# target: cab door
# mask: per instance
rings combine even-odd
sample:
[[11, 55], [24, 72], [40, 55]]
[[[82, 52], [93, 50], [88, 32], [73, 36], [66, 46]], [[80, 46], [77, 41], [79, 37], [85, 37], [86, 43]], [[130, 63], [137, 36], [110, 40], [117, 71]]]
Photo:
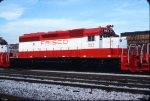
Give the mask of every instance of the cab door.
[[99, 37], [99, 48], [102, 48], [102, 41], [103, 43], [102, 39], [103, 41], [103, 36], [101, 34]]

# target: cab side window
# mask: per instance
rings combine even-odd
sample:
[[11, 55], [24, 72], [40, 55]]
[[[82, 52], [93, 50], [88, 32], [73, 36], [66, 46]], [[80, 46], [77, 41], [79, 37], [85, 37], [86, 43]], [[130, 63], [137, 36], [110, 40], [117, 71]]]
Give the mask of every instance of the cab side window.
[[88, 36], [88, 41], [95, 41], [95, 36]]
[[102, 40], [103, 36], [101, 34], [100, 36], [100, 40]]

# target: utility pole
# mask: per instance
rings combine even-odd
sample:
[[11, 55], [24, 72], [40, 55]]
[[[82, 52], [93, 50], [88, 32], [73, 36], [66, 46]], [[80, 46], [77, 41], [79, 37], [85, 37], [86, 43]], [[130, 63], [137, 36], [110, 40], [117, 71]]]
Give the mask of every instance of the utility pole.
[[0, 4], [2, 1], [4, 0], [0, 0]]
[[147, 1], [150, 5], [150, 0], [148, 0]]

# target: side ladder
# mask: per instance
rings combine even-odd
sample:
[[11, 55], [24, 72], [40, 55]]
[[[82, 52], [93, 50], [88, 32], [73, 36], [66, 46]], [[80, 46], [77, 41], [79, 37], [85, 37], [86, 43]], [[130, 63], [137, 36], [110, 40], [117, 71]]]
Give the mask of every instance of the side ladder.
[[136, 72], [150, 72], [150, 43], [146, 44], [142, 44], [142, 45], [131, 44], [129, 45], [127, 50], [125, 52], [122, 48], [121, 63], [121, 70], [125, 71]]
[[121, 62], [121, 70], [125, 71], [136, 72], [138, 68], [142, 67], [141, 66], [140, 61], [140, 51], [138, 51], [142, 48], [138, 45], [135, 44], [131, 44], [127, 47], [129, 48], [125, 51], [127, 52], [122, 51]]

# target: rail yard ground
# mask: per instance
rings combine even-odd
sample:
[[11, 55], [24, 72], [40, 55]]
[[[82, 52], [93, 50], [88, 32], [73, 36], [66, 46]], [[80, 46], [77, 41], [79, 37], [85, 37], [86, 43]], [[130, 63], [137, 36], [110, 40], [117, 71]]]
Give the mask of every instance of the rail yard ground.
[[24, 99], [43, 100], [149, 100], [150, 96], [150, 76], [148, 75], [131, 75], [123, 74], [101, 73], [92, 73], [72, 72], [52, 71], [30, 70], [7, 70], [3, 69], [1, 70], [0, 71], [0, 96], [2, 100], [6, 100], [8, 95], [8, 99], [12, 98], [17, 97], [16, 99], [20, 98]]
[[1, 87], [0, 85], [0, 87], [1, 93], [5, 93], [5, 94], [17, 96], [21, 97], [25, 97], [30, 99], [41, 100], [133, 100], [148, 99], [148, 96], [147, 96], [143, 94], [135, 94], [120, 92], [110, 91], [108, 92], [104, 90], [98, 89], [92, 89], [92, 92], [91, 89], [87, 88], [71, 87], [67, 86], [55, 85], [43, 84], [37, 83], [19, 82], [14, 81], [10, 80], [0, 80]]

